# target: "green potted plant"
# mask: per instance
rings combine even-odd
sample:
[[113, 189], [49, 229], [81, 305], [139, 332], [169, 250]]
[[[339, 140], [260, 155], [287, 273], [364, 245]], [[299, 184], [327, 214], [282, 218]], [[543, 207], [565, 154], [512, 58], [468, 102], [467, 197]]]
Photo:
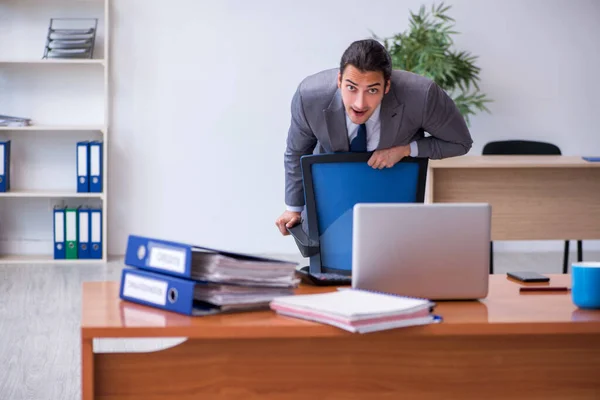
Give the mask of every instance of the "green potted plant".
[[409, 29], [392, 37], [382, 39], [373, 34], [373, 38], [382, 42], [391, 55], [394, 68], [413, 72], [428, 77], [434, 81], [452, 97], [465, 120], [470, 126], [470, 117], [480, 111], [490, 112], [485, 103], [491, 102], [485, 94], [481, 93], [478, 85], [480, 68], [474, 64], [477, 57], [466, 51], [459, 51], [453, 48], [453, 42], [452, 35], [459, 33], [454, 30], [454, 19], [446, 14], [451, 7], [442, 3], [438, 6], [432, 5], [429, 11], [422, 4], [418, 14], [410, 12]]

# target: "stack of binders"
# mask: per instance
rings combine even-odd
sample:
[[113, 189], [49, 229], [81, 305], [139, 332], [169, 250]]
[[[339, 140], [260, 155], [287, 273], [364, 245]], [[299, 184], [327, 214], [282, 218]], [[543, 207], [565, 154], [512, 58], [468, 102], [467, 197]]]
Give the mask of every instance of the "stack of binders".
[[0, 141], [0, 192], [6, 192], [10, 191], [11, 160], [10, 156], [11, 152], [11, 141], [9, 140], [7, 141]]
[[292, 295], [299, 282], [295, 275], [296, 263], [286, 261], [216, 250], [192, 245], [132, 235], [128, 239], [124, 264], [135, 268], [125, 268], [122, 273], [120, 288], [120, 298], [129, 301], [186, 315], [197, 316], [221, 313], [268, 309], [270, 303], [274, 298]]
[[56, 207], [54, 210], [54, 259], [102, 259], [103, 246], [102, 243], [102, 209], [98, 208], [78, 207]]
[[103, 162], [103, 141], [82, 141], [77, 143], [77, 192], [81, 192], [102, 193], [103, 189], [103, 176], [102, 172]]

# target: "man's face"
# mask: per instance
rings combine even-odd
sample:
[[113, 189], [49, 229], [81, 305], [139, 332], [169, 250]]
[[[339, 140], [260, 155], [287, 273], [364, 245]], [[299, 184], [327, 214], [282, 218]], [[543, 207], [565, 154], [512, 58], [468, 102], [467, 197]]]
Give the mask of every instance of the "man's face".
[[341, 90], [342, 98], [346, 112], [353, 123], [358, 124], [364, 123], [368, 120], [382, 100], [385, 93], [389, 91], [390, 84], [385, 85], [383, 73], [379, 71], [370, 71], [362, 72], [352, 65], [347, 65], [343, 74], [338, 74], [338, 86]]

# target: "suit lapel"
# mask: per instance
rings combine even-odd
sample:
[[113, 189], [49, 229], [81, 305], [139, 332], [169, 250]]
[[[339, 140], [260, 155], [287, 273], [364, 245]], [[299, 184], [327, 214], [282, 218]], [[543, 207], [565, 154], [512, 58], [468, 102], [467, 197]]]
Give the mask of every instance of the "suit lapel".
[[380, 139], [378, 149], [393, 147], [396, 142], [396, 139], [402, 119], [404, 105], [398, 102], [395, 92], [391, 89], [384, 97], [382, 102], [380, 114], [381, 129], [380, 130]]
[[344, 152], [349, 150], [348, 135], [346, 120], [346, 116], [341, 96], [340, 90], [338, 89], [332, 99], [332, 100], [327, 109], [323, 110], [325, 118], [332, 152]]

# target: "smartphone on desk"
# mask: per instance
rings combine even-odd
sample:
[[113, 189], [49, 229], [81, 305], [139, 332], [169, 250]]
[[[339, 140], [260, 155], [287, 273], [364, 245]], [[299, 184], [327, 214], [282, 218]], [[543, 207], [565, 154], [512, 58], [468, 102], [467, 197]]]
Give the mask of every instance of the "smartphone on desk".
[[513, 272], [508, 272], [507, 275], [512, 278], [524, 282], [549, 282], [549, 278], [543, 275], [536, 272], [528, 271], [517, 271]]

